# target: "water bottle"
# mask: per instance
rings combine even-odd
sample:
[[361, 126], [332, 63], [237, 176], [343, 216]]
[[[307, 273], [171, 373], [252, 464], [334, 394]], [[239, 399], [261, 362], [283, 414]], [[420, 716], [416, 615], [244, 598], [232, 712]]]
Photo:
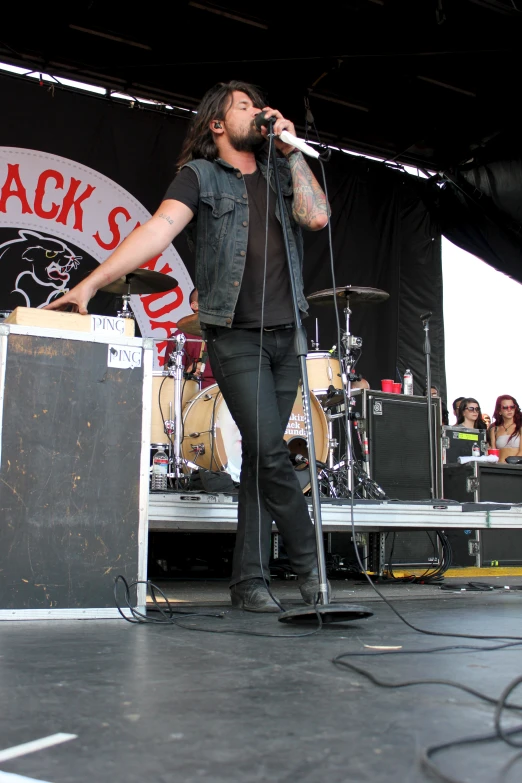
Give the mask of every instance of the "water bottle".
[[167, 479], [169, 460], [168, 455], [161, 446], [155, 453], [153, 459], [152, 469], [151, 490], [158, 490], [167, 491]]
[[403, 393], [406, 395], [413, 395], [413, 378], [412, 373], [410, 369], [406, 369], [404, 373], [403, 380]]
[[478, 444], [479, 443], [473, 443], [472, 450], [472, 456], [475, 457], [480, 457], [481, 455], [480, 448]]

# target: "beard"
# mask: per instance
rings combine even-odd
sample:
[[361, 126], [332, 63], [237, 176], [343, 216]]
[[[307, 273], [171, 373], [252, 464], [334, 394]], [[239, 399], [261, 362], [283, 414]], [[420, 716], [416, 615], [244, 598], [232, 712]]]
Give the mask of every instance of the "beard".
[[237, 152], [256, 152], [264, 145], [265, 140], [258, 129], [254, 125], [248, 129], [248, 131], [242, 135], [238, 134], [229, 134], [229, 139], [232, 146]]

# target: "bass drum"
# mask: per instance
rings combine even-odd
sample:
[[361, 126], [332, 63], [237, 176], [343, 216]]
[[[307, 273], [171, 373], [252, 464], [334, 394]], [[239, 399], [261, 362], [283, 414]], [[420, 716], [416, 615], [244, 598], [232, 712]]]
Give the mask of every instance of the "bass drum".
[[[189, 401], [183, 411], [183, 423], [182, 458], [204, 469], [228, 472], [234, 482], [239, 482], [241, 467], [241, 436], [217, 384], [203, 390]], [[291, 454], [308, 457], [308, 448], [301, 394], [299, 390], [284, 437]], [[328, 452], [328, 428], [326, 416], [314, 394], [310, 394], [316, 459], [321, 462], [325, 462]], [[303, 492], [309, 491], [310, 485], [306, 462], [296, 468]]]
[[[151, 424], [150, 443], [156, 447], [160, 444], [168, 444], [169, 438], [165, 432], [164, 421], [174, 418], [174, 380], [172, 376], [167, 375], [160, 371], [154, 371], [152, 379], [152, 409]], [[199, 382], [192, 380], [183, 380], [182, 393], [182, 401], [181, 405], [182, 411], [187, 402], [199, 392]]]

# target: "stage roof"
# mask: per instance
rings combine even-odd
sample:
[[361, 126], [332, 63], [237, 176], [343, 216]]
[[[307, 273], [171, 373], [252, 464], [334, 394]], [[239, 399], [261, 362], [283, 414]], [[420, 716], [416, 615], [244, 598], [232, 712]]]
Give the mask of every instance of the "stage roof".
[[226, 0], [219, 4], [200, 0], [185, 0], [148, 6], [113, 0], [86, 0], [54, 8], [44, 3], [10, 8], [1, 23], [0, 60], [107, 86], [120, 91], [194, 108], [207, 88], [218, 81], [239, 78], [262, 86], [270, 103], [294, 121], [299, 132], [310, 136], [326, 143], [434, 171], [450, 170], [485, 154], [491, 144], [501, 156], [503, 134], [513, 129], [518, 113], [522, 0], [350, 0], [320, 4], [257, 3]]

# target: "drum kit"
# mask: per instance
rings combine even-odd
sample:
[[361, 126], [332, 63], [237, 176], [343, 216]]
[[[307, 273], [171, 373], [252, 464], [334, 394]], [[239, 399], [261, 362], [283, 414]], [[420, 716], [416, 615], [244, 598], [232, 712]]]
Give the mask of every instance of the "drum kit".
[[[151, 465], [154, 452], [160, 449], [168, 453], [170, 467], [168, 476], [170, 489], [186, 491], [190, 487], [192, 473], [201, 470], [225, 472], [235, 483], [239, 482], [241, 465], [241, 437], [217, 383], [201, 390], [198, 378], [184, 369], [185, 343], [195, 340], [201, 342], [203, 337], [198, 315], [194, 313], [179, 320], [177, 333], [171, 337], [174, 346], [164, 370], [153, 374], [153, 407], [151, 433]], [[315, 292], [306, 298], [312, 304], [343, 308], [345, 319], [338, 350], [324, 351], [320, 349], [317, 322], [316, 337], [306, 358], [314, 445], [321, 494], [332, 497], [349, 497], [353, 495], [378, 498], [383, 491], [370, 480], [361, 465], [354, 465], [351, 438], [351, 384], [360, 378], [353, 370], [362, 349], [362, 339], [350, 334], [350, 317], [353, 306], [385, 302], [390, 296], [380, 289], [345, 286]], [[310, 492], [310, 476], [308, 464], [308, 441], [301, 391], [299, 391], [284, 435], [303, 493]], [[345, 419], [345, 454], [339, 460], [337, 453], [340, 442], [334, 435], [335, 419]]]

